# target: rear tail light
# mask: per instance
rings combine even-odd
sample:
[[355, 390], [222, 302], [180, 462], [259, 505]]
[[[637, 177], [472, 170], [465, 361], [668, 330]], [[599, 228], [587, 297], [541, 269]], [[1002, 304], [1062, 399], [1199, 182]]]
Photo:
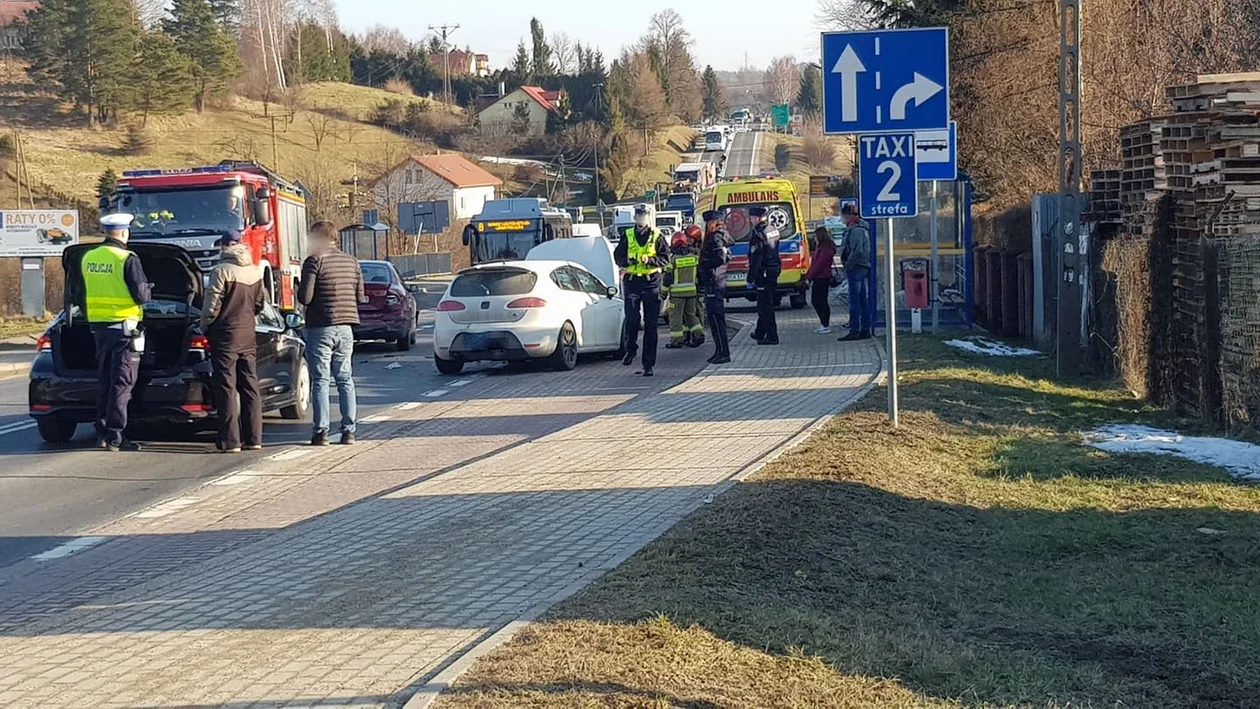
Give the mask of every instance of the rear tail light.
[[189, 346], [190, 351], [208, 352], [210, 349], [210, 344], [207, 337], [203, 335], [192, 335]]
[[510, 309], [517, 309], [540, 308], [546, 306], [546, 301], [540, 298], [530, 297], [516, 299], [505, 306]]
[[44, 334], [39, 337], [36, 344], [37, 350], [39, 352], [51, 352], [52, 347], [50, 335]]
[[186, 412], [191, 414], [194, 413], [207, 413], [213, 411], [213, 407], [211, 405], [203, 403], [188, 403], [181, 406], [180, 408]]
[[443, 312], [462, 311], [466, 309], [464, 304], [462, 302], [451, 300], [445, 300], [440, 302], [437, 308], [437, 312]]

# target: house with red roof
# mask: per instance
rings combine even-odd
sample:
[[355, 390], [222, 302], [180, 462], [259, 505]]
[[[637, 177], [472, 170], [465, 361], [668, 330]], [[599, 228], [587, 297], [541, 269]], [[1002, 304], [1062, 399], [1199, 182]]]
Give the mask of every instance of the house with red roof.
[[26, 25], [26, 15], [39, 7], [39, 3], [34, 1], [20, 0], [0, 0], [0, 54], [12, 51], [18, 51], [22, 49], [27, 30]]
[[503, 132], [515, 131], [519, 124], [523, 122], [525, 130], [520, 131], [527, 135], [542, 135], [546, 130], [548, 115], [561, 113], [563, 103], [567, 96], [564, 90], [549, 91], [537, 86], [522, 86], [516, 90], [491, 102], [480, 110], [477, 115], [478, 122], [482, 129]]
[[444, 201], [448, 203], [450, 216], [454, 222], [468, 220], [480, 213], [485, 202], [495, 198], [497, 188], [504, 184], [501, 179], [456, 153], [444, 153], [435, 155], [411, 155], [370, 184], [376, 206], [390, 214], [401, 203]]

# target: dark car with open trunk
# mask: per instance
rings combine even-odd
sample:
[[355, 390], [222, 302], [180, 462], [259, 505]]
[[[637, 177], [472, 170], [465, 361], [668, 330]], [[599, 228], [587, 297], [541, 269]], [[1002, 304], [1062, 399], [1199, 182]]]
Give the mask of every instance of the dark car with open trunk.
[[[128, 246], [139, 257], [152, 287], [152, 301], [144, 306], [145, 349], [129, 410], [130, 421], [187, 424], [205, 423], [217, 417], [211, 390], [210, 344], [199, 326], [205, 278], [193, 257], [179, 245], [138, 242]], [[81, 307], [83, 298], [82, 257], [95, 245], [85, 244], [68, 247], [61, 256], [66, 276], [66, 306], [40, 339], [39, 351], [30, 371], [29, 410], [43, 439], [49, 442], [65, 442], [72, 439], [79, 424], [95, 422], [98, 379], [93, 335]], [[264, 411], [279, 410], [285, 419], [304, 419], [309, 409], [309, 374], [304, 356], [304, 342], [297, 331], [301, 324], [296, 315], [283, 316], [268, 303], [256, 324], [258, 368]]]

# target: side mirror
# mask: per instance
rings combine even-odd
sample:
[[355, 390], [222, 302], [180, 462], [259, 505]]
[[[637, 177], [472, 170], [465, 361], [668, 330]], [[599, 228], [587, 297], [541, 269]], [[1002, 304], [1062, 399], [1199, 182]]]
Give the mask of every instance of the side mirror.
[[272, 218], [269, 201], [262, 199], [255, 199], [253, 207], [256, 225], [262, 227], [269, 227], [272, 222]]
[[407, 291], [413, 294], [420, 294], [424, 293], [423, 289], [419, 283], [406, 283], [405, 287]]
[[470, 224], [465, 227], [462, 233], [463, 246], [469, 246], [475, 237], [476, 235], [476, 230], [475, 226]]
[[619, 293], [619, 289], [614, 286], [609, 286], [607, 289], [607, 297], [611, 299], [616, 297]]
[[304, 320], [300, 314], [294, 311], [285, 312], [284, 319], [285, 326], [290, 330], [297, 330], [305, 326]]

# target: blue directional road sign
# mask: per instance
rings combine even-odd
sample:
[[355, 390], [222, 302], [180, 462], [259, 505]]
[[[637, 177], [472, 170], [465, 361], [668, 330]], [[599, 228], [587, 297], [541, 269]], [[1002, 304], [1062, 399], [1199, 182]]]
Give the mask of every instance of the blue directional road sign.
[[915, 133], [902, 133], [865, 136], [859, 137], [860, 215], [865, 218], [888, 218], [915, 217], [918, 212], [918, 183], [916, 173]]
[[920, 181], [952, 181], [957, 179], [957, 122], [951, 122], [948, 130], [916, 132], [917, 176]]
[[824, 132], [831, 134], [864, 134], [948, 129], [950, 120], [948, 31], [945, 27], [822, 34], [823, 100]]

